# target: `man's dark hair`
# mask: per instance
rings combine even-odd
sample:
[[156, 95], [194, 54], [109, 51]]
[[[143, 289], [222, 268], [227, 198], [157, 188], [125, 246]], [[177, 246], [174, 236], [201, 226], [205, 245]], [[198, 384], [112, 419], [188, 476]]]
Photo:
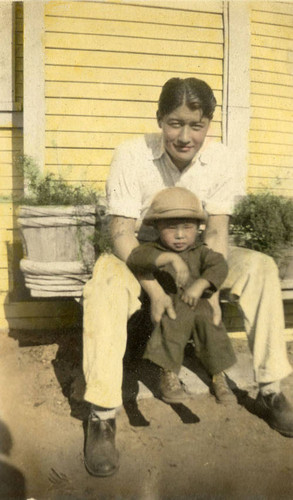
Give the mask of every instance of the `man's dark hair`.
[[177, 108], [184, 104], [192, 110], [200, 109], [205, 117], [211, 120], [216, 106], [216, 100], [210, 86], [202, 80], [195, 78], [188, 78], [184, 79], [178, 78], [170, 78], [164, 85], [162, 89], [158, 104], [157, 119], [161, 120], [164, 116], [169, 114]]

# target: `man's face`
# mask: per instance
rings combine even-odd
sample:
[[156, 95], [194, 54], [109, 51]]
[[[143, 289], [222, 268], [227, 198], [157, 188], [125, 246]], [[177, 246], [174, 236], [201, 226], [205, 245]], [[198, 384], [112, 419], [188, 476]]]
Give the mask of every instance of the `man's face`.
[[198, 234], [199, 223], [195, 220], [191, 219], [185, 219], [175, 218], [173, 219], [159, 220], [157, 223], [157, 228], [159, 232], [161, 241], [163, 245], [173, 251], [177, 252], [181, 252], [191, 247], [194, 243]]
[[177, 108], [168, 115], [166, 115], [158, 122], [161, 129], [162, 128], [164, 145], [165, 149], [179, 170], [183, 170], [192, 160], [203, 144], [209, 128], [210, 120], [206, 117], [202, 116], [202, 110], [192, 110], [184, 104]]

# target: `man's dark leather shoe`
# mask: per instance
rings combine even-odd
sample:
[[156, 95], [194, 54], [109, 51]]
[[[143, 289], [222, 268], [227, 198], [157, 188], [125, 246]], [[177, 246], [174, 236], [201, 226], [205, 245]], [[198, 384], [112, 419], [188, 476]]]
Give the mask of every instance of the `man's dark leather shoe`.
[[89, 473], [95, 476], [104, 477], [109, 476], [115, 473], [119, 466], [119, 454], [115, 447], [115, 438], [116, 424], [115, 419], [101, 420], [98, 417], [91, 413], [88, 422], [87, 433], [85, 447], [85, 466]]
[[273, 429], [277, 431], [281, 434], [287, 437], [293, 437], [293, 407], [286, 398], [283, 393], [275, 393], [264, 396], [259, 392], [256, 401], [256, 409], [259, 414]]

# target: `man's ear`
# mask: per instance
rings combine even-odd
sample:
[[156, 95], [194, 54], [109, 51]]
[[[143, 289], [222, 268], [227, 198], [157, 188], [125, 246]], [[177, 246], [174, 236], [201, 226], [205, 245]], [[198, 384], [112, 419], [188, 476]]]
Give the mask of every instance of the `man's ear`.
[[162, 120], [160, 116], [159, 111], [157, 111], [156, 114], [157, 121], [159, 128], [162, 128]]

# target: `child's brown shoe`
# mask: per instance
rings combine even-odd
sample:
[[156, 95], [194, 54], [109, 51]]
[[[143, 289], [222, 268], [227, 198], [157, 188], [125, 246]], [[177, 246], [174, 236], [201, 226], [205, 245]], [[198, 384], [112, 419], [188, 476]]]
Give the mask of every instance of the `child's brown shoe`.
[[169, 370], [162, 370], [160, 377], [159, 387], [161, 398], [164, 402], [171, 404], [181, 403], [183, 401], [189, 396], [185, 385], [183, 384], [175, 373]]
[[213, 375], [212, 380], [212, 387], [211, 385], [212, 392], [215, 396], [218, 403], [229, 405], [227, 404], [235, 404], [237, 400], [236, 397], [230, 388], [227, 382], [224, 372], [215, 375]]

